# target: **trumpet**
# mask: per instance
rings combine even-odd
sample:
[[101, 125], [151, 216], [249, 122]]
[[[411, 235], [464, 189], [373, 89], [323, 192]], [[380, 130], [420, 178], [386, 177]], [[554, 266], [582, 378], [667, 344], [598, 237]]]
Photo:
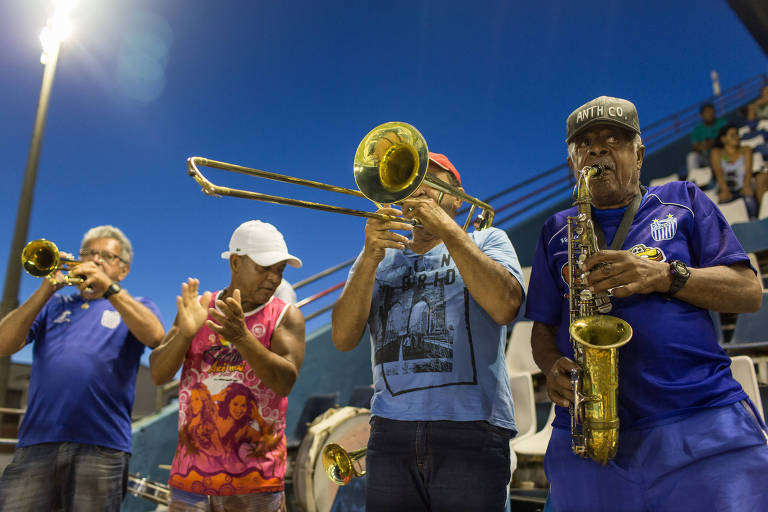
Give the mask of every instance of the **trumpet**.
[[[21, 259], [22, 265], [26, 272], [35, 277], [40, 277], [48, 279], [50, 283], [55, 286], [63, 284], [66, 285], [78, 285], [85, 280], [80, 276], [70, 274], [77, 265], [81, 264], [81, 261], [69, 258], [62, 257], [55, 243], [45, 239], [36, 239], [26, 244], [21, 253]], [[60, 281], [56, 279], [55, 275], [57, 271], [67, 272]]]
[[322, 461], [324, 469], [329, 478], [335, 483], [340, 486], [348, 484], [353, 478], [365, 476], [366, 471], [355, 468], [355, 462], [364, 457], [367, 451], [366, 447], [361, 448], [352, 452], [348, 452], [338, 444], [331, 443], [324, 447], [322, 454]]
[[375, 127], [363, 139], [358, 146], [353, 162], [354, 178], [359, 190], [341, 187], [195, 156], [187, 159], [188, 174], [196, 180], [205, 194], [217, 197], [229, 196], [356, 216], [420, 225], [418, 220], [277, 196], [216, 185], [210, 181], [200, 172], [199, 167], [209, 167], [277, 181], [295, 184], [368, 199], [380, 207], [386, 204], [397, 204], [408, 198], [424, 183], [439, 191], [438, 204], [448, 194], [459, 198], [471, 205], [462, 229], [467, 230], [477, 209], [481, 210], [475, 223], [477, 230], [492, 226], [494, 211], [490, 205], [467, 194], [462, 190], [428, 174], [429, 155], [426, 141], [416, 128], [406, 123], [398, 122], [388, 122]]

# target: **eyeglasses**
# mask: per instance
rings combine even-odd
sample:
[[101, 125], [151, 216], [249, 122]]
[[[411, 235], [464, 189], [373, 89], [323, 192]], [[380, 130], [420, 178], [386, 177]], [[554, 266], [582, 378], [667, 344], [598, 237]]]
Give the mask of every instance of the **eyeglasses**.
[[117, 255], [107, 251], [87, 250], [81, 250], [79, 254], [82, 259], [89, 258], [94, 258], [99, 257], [103, 261], [109, 264], [113, 263], [117, 260], [123, 263], [128, 263]]

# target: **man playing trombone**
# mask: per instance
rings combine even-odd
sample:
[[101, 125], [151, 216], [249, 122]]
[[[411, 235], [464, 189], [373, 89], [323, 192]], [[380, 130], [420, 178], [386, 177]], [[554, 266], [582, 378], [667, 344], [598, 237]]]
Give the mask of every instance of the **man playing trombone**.
[[130, 242], [120, 230], [112, 226], [98, 226], [86, 232], [81, 245], [80, 262], [72, 266], [69, 277], [80, 281], [78, 294], [54, 295], [64, 284], [64, 277], [59, 270], [53, 279], [45, 279], [28, 300], [0, 321], [0, 355], [7, 356], [17, 352], [27, 343], [34, 343], [34, 358], [30, 380], [27, 412], [21, 425], [13, 462], [6, 468], [0, 483], [0, 510], [24, 512], [32, 510], [90, 510], [119, 511], [126, 490], [131, 444], [131, 417], [139, 360], [145, 346], [155, 347], [165, 334], [157, 308], [151, 300], [132, 296], [119, 284], [128, 274], [133, 255]]
[[[402, 214], [408, 219], [418, 219], [418, 226], [394, 220], [369, 219], [365, 227], [365, 246], [351, 269], [346, 286], [333, 310], [332, 335], [335, 346], [345, 352], [358, 346], [367, 324], [371, 334], [375, 391], [371, 406], [371, 432], [367, 450], [366, 505], [367, 512], [399, 510], [503, 510], [510, 476], [509, 441], [516, 431], [504, 354], [506, 325], [514, 320], [523, 299], [523, 278], [514, 249], [505, 232], [492, 228], [467, 234], [453, 219], [462, 200], [450, 194], [442, 195], [425, 181], [402, 205]], [[428, 173], [461, 191], [461, 177], [446, 156], [429, 152]], [[376, 213], [399, 216], [401, 211], [385, 206]], [[413, 231], [411, 240], [394, 231]]]

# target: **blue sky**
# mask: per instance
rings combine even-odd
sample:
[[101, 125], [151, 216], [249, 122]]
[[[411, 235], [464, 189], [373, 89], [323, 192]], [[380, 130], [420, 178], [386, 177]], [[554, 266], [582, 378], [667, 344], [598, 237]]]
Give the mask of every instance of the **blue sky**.
[[[397, 120], [411, 123], [424, 134], [431, 150], [447, 154], [462, 174], [467, 193], [482, 198], [564, 161], [564, 117], [583, 102], [602, 94], [629, 98], [637, 105], [643, 126], [712, 95], [710, 70], [717, 69], [724, 89], [768, 69], [768, 60], [724, 1], [676, 2], [584, 2], [434, 1], [344, 2], [156, 0], [80, 0], [74, 13], [75, 32], [63, 47], [52, 94], [28, 239], [47, 237], [67, 251], [76, 252], [82, 234], [92, 225], [113, 224], [122, 228], [134, 244], [136, 259], [124, 286], [133, 294], [151, 297], [161, 309], [166, 325], [172, 321], [181, 281], [196, 275], [205, 289], [218, 289], [229, 283], [228, 265], [220, 257], [235, 226], [252, 217], [274, 223], [284, 234], [290, 250], [305, 261], [303, 269], [288, 269], [284, 277], [294, 282], [356, 255], [362, 244], [364, 219], [231, 198], [211, 199], [185, 173], [185, 159], [192, 154], [353, 188], [352, 157], [363, 134], [380, 123]], [[4, 277], [42, 73], [38, 35], [51, 8], [47, 0], [5, 0], [0, 3], [0, 149], [3, 159], [0, 199], [0, 281]], [[368, 210], [373, 205], [338, 195], [208, 170], [209, 177], [220, 184]], [[19, 297], [24, 301], [40, 282], [24, 274]], [[340, 273], [324, 283], [327, 287], [343, 279]]]

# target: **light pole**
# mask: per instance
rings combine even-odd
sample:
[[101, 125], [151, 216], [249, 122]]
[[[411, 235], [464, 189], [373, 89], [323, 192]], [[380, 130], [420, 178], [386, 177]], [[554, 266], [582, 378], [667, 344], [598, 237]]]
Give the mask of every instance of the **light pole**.
[[[56, 0], [54, 13], [49, 18], [40, 35], [42, 45], [41, 62], [44, 66], [43, 78], [21, 192], [12, 242], [9, 255], [2, 299], [0, 306], [0, 319], [18, 306], [18, 296], [21, 270], [20, 255], [27, 237], [30, 215], [48, 105], [61, 43], [68, 35], [71, 30], [69, 18], [74, 2], [70, 0]], [[0, 357], [0, 404], [6, 405], [6, 392], [8, 384], [10, 365], [10, 357]]]

